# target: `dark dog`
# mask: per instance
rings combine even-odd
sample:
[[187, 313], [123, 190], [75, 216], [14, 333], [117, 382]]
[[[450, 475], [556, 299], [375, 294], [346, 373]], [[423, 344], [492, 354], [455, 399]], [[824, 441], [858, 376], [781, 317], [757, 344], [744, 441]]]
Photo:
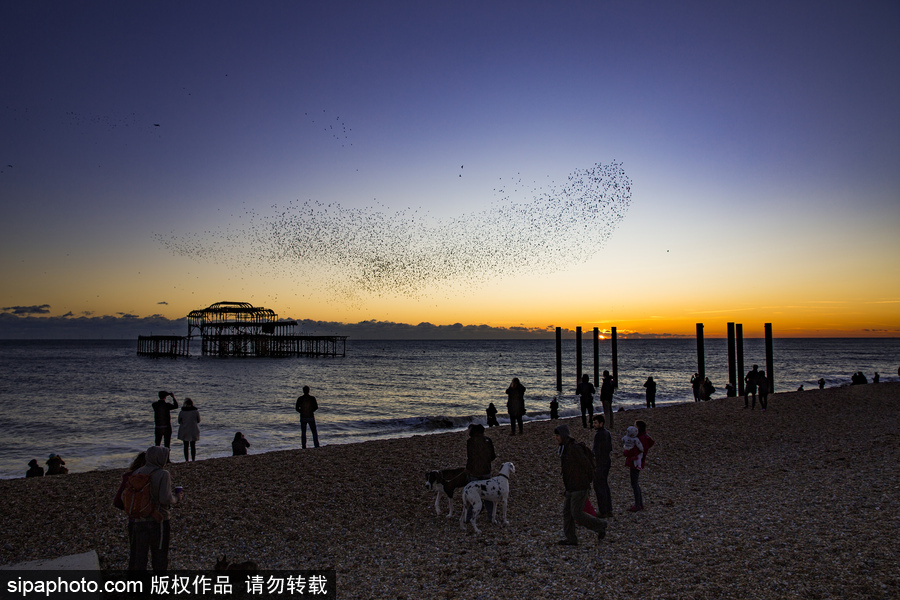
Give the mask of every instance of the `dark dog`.
[[232, 570], [258, 571], [258, 566], [256, 562], [252, 561], [247, 561], [240, 563], [229, 563], [225, 554], [221, 559], [217, 560], [214, 570], [217, 572]]
[[426, 489], [432, 491], [436, 491], [435, 506], [435, 510], [436, 514], [442, 514], [439, 505], [442, 496], [448, 498], [449, 510], [448, 517], [452, 517], [453, 513], [453, 495], [456, 489], [464, 487], [467, 483], [466, 470], [462, 468], [437, 470], [426, 473]]

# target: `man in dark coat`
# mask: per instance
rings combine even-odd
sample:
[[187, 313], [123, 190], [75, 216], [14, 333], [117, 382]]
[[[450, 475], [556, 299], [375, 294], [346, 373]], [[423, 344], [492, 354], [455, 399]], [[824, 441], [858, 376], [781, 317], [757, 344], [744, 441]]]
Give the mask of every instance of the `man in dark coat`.
[[[164, 391], [160, 391], [158, 401], [151, 403], [154, 411], [155, 431], [155, 446], [161, 446], [163, 440], [165, 448], [170, 448], [172, 433], [172, 429], [170, 411], [178, 408], [178, 404], [174, 394]], [[167, 396], [171, 396], [173, 400], [172, 405], [166, 402]]]
[[[467, 454], [466, 473], [468, 482], [479, 480], [486, 480], [491, 478], [491, 463], [497, 456], [491, 439], [484, 435], [484, 427], [479, 424], [470, 424], [469, 429], [469, 437], [467, 441]], [[485, 500], [484, 506], [490, 519], [493, 520], [493, 502]], [[472, 507], [468, 508], [466, 523], [471, 517]]]
[[[558, 446], [558, 453], [561, 460], [562, 474], [565, 491], [565, 499], [563, 507], [563, 514], [565, 539], [559, 541], [559, 545], [578, 545], [575, 529], [575, 522], [599, 534], [597, 539], [602, 540], [605, 536], [607, 526], [606, 522], [584, 512], [584, 508], [588, 497], [593, 476], [590, 460], [585, 458], [576, 441], [570, 437], [568, 426], [562, 424], [554, 430]], [[584, 449], [589, 453], [590, 449]]]
[[580, 403], [582, 423], [584, 428], [588, 428], [593, 418], [593, 395], [596, 391], [587, 374], [583, 374], [582, 381], [576, 386], [576, 392], [580, 397]]
[[604, 413], [608, 428], [612, 429], [614, 426], [612, 403], [615, 383], [608, 370], [604, 370], [603, 375], [603, 380], [601, 386], [600, 395]]
[[608, 481], [611, 464], [610, 453], [612, 449], [612, 441], [610, 433], [604, 426], [605, 420], [603, 414], [596, 414], [592, 420], [592, 426], [596, 432], [594, 437], [592, 449], [595, 457], [595, 469], [593, 479], [593, 485], [598, 504], [597, 509], [597, 518], [607, 518], [612, 516], [611, 499], [611, 493]]
[[300, 413], [302, 430], [301, 435], [301, 445], [304, 450], [306, 447], [306, 431], [308, 426], [312, 432], [314, 447], [318, 448], [319, 444], [314, 413], [318, 408], [316, 398], [309, 394], [310, 388], [307, 386], [303, 386], [303, 396], [298, 397], [295, 407], [296, 411]]

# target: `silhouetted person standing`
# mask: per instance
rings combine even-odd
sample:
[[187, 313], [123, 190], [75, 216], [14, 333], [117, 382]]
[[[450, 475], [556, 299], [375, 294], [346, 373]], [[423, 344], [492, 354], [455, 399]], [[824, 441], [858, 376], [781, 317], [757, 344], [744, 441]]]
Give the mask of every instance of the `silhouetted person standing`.
[[597, 518], [607, 518], [612, 516], [611, 499], [611, 493], [608, 482], [608, 477], [611, 466], [610, 453], [612, 449], [612, 441], [610, 433], [604, 428], [605, 419], [601, 413], [592, 417], [592, 426], [595, 431], [592, 450], [594, 454], [596, 463], [593, 478], [593, 486], [598, 503], [597, 512]]
[[318, 448], [319, 444], [314, 413], [318, 408], [317, 402], [315, 397], [309, 395], [310, 388], [307, 386], [303, 386], [303, 396], [298, 397], [295, 408], [300, 414], [302, 431], [301, 436], [301, 445], [304, 450], [306, 447], [306, 431], [308, 425], [312, 433], [314, 446]]
[[657, 387], [656, 383], [650, 375], [644, 385], [646, 389], [646, 400], [647, 408], [655, 408], [655, 400]]
[[587, 374], [583, 374], [582, 381], [576, 386], [576, 392], [580, 397], [581, 419], [584, 428], [588, 428], [593, 418], [593, 395], [596, 391]]
[[694, 400], [696, 402], [700, 401], [701, 390], [702, 380], [700, 377], [699, 373], [695, 373], [691, 378], [690, 383], [691, 383]]
[[[171, 444], [172, 431], [171, 418], [170, 412], [178, 408], [178, 404], [174, 394], [164, 391], [158, 392], [159, 400], [151, 404], [154, 410], [155, 432], [155, 446], [162, 446], [161, 441], [164, 441], [164, 447], [169, 448]], [[168, 396], [172, 397], [173, 403], [170, 404], [165, 401]]]
[[767, 401], [769, 390], [769, 386], [765, 371], [760, 371], [757, 377], [757, 385], [761, 409], [763, 411], [767, 411]]
[[750, 408], [748, 396], [752, 396], [753, 400], [753, 405], [755, 408], [756, 400], [758, 369], [758, 365], [754, 364], [751, 370], [745, 375], [745, 391], [744, 395], [745, 403], [745, 409]]
[[525, 413], [524, 396], [526, 389], [520, 382], [518, 378], [513, 378], [510, 385], [505, 392], [508, 396], [507, 406], [510, 419], [511, 430], [510, 435], [515, 435], [516, 427], [518, 423], [519, 434], [523, 434], [523, 417]]
[[[484, 427], [479, 424], [470, 424], [469, 429], [469, 437], [467, 441], [467, 457], [466, 470], [467, 482], [491, 479], [491, 464], [496, 455], [492, 440], [484, 435]], [[493, 502], [485, 500], [484, 505], [486, 511], [491, 520], [493, 519]], [[467, 511], [466, 522], [471, 519], [473, 507], [469, 506]]]
[[608, 428], [611, 429], [614, 427], [612, 404], [614, 389], [614, 382], [607, 369], [603, 371], [603, 379], [601, 385], [600, 395], [604, 413]]

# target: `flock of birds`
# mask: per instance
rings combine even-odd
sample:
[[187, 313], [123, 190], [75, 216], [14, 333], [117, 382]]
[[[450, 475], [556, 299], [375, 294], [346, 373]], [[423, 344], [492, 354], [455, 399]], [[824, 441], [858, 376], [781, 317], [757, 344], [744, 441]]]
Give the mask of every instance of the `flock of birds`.
[[559, 272], [586, 261], [599, 252], [625, 216], [631, 201], [631, 182], [619, 162], [574, 170], [565, 182], [544, 185], [519, 202], [510, 201], [508, 195], [484, 210], [449, 218], [432, 217], [422, 210], [410, 208], [392, 212], [382, 206], [354, 208], [308, 200], [295, 201], [267, 216], [249, 207], [240, 222], [220, 229], [188, 234], [156, 234], [157, 241], [174, 254], [302, 281], [305, 288], [324, 286], [338, 299], [354, 305], [367, 295], [393, 295], [417, 298], [445, 289], [462, 287], [466, 290], [497, 278], [510, 278], [523, 274]]

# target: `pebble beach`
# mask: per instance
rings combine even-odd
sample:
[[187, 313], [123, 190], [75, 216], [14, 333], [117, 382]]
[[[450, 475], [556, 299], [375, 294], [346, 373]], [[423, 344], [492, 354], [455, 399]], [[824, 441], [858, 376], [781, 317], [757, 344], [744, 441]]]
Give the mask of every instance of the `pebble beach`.
[[[454, 496], [454, 518], [434, 512], [434, 494], [424, 489], [426, 470], [465, 466], [465, 431], [182, 463], [180, 446], [173, 448], [172, 480], [186, 490], [184, 502], [173, 510], [169, 566], [173, 569], [211, 570], [222, 553], [234, 561], [254, 560], [264, 570], [335, 569], [338, 598], [546, 598], [579, 597], [676, 599], [833, 598], [900, 598], [900, 383], [885, 383], [769, 395], [769, 410], [747, 410], [741, 397], [615, 413], [614, 447], [627, 426], [642, 418], [655, 442], [641, 479], [646, 511], [629, 513], [633, 498], [623, 457], [614, 451], [610, 480], [615, 511], [604, 540], [579, 527], [579, 546], [561, 548], [563, 488], [553, 428], [565, 422], [576, 439], [590, 443], [591, 435], [576, 419], [526, 422], [524, 435], [510, 436], [506, 427], [486, 430], [496, 447], [495, 475], [503, 461], [514, 462], [507, 528], [480, 521], [481, 534], [459, 528], [460, 492]], [[111, 503], [123, 469], [0, 481], [0, 565], [96, 550], [102, 569], [123, 570], [127, 562], [126, 518]]]

